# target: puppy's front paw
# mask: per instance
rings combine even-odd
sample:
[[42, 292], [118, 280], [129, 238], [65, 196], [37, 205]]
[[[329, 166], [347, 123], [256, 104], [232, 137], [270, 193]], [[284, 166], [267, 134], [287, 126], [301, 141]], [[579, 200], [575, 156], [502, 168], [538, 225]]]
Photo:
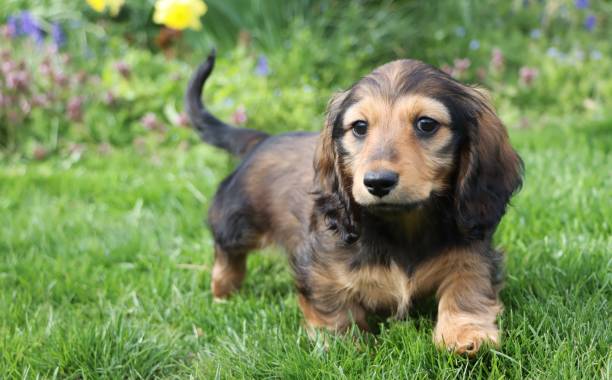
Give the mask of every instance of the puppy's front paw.
[[473, 356], [478, 352], [482, 345], [486, 343], [498, 347], [500, 341], [498, 328], [494, 325], [486, 326], [475, 324], [467, 324], [445, 325], [438, 324], [434, 331], [434, 342], [440, 347], [445, 348], [458, 354]]

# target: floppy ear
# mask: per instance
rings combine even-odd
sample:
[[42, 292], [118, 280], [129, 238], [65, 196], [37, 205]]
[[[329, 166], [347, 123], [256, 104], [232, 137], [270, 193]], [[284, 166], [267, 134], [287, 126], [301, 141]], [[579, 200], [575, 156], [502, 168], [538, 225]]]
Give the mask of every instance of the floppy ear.
[[475, 115], [472, 122], [467, 126], [467, 138], [460, 152], [460, 161], [455, 196], [455, 203], [458, 228], [470, 239], [481, 239], [490, 237], [501, 220], [511, 196], [522, 184], [523, 162], [510, 144], [506, 129], [493, 110], [487, 95], [480, 90], [470, 89]]
[[314, 162], [315, 212], [322, 217], [329, 229], [336, 231], [344, 242], [350, 244], [356, 241], [359, 236], [357, 219], [357, 208], [349, 192], [352, 185], [352, 179], [344, 173], [344, 166], [334, 136], [335, 128], [341, 121], [343, 104], [348, 96], [348, 92], [341, 92], [335, 94], [328, 104], [325, 126], [321, 132], [314, 156]]
[[342, 103], [347, 96], [345, 92], [339, 92], [334, 94], [328, 103], [327, 107], [325, 125], [320, 134], [314, 157], [315, 183], [321, 191], [331, 192], [335, 186], [335, 182], [338, 180], [337, 155], [335, 144], [333, 140], [334, 129], [334, 125], [338, 122], [341, 115], [341, 109]]

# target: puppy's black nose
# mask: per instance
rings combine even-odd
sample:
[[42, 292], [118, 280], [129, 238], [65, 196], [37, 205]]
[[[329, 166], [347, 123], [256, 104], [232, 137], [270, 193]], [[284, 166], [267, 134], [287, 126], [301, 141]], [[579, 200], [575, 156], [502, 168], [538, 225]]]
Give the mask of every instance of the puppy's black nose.
[[391, 171], [373, 171], [371, 172], [367, 172], [364, 177], [364, 184], [369, 192], [374, 195], [378, 197], [383, 197], [386, 195], [397, 185], [399, 176], [398, 173]]

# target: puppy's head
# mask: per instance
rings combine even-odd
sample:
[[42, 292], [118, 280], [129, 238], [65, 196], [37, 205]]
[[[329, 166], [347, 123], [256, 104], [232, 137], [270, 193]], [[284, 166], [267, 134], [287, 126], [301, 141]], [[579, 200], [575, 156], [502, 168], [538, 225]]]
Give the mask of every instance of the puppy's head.
[[511, 195], [521, 184], [522, 162], [510, 145], [506, 131], [483, 92], [460, 83], [435, 68], [414, 60], [398, 60], [380, 67], [347, 90], [334, 96], [329, 104], [326, 123], [315, 157], [316, 181], [322, 193], [335, 194], [336, 202], [341, 212], [327, 215], [331, 225], [341, 231], [351, 231], [358, 235], [358, 217], [361, 210], [373, 213], [405, 213], [422, 206], [436, 198], [451, 199], [457, 225], [467, 238], [482, 238], [494, 230], [502, 216]]

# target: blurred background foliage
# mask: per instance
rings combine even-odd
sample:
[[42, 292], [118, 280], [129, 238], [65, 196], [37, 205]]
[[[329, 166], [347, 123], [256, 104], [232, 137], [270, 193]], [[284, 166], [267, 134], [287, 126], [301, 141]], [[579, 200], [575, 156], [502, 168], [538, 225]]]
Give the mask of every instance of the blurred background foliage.
[[441, 68], [461, 80], [490, 88], [502, 119], [512, 128], [539, 128], [582, 119], [602, 119], [610, 115], [612, 92], [612, 2], [592, 0], [466, 0], [414, 1], [260, 0], [207, 0], [208, 12], [201, 18], [202, 30], [175, 31], [152, 22], [155, 0], [127, 1], [116, 16], [95, 11], [83, 0], [4, 0], [0, 6], [1, 37], [0, 42], [0, 149], [2, 156], [42, 159], [52, 154], [73, 154], [92, 144], [100, 154], [120, 146], [175, 145], [186, 147], [197, 141], [182, 111], [183, 92], [190, 73], [215, 45], [221, 57], [205, 94], [208, 104], [218, 115], [234, 123], [273, 132], [292, 130], [320, 130], [326, 102], [333, 92], [346, 87], [378, 65], [397, 58], [416, 58]]

